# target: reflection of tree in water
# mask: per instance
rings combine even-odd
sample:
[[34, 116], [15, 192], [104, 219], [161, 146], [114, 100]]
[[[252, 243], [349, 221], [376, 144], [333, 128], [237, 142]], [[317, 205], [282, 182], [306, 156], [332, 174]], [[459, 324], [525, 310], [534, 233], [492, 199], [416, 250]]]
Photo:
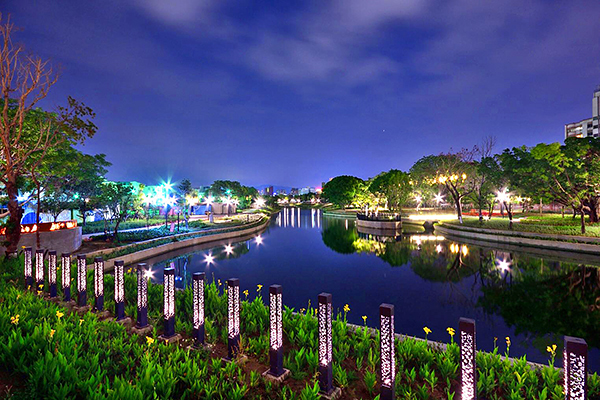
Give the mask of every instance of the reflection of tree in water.
[[215, 248], [212, 253], [216, 261], [217, 260], [232, 259], [239, 258], [249, 252], [248, 242], [243, 242], [239, 243], [233, 244], [233, 248], [231, 253], [227, 253], [224, 247]]
[[342, 219], [336, 219], [326, 218], [323, 222], [323, 226], [322, 239], [325, 245], [338, 253], [345, 254], [351, 254], [356, 252], [354, 245], [354, 242], [359, 238], [355, 228], [346, 228], [346, 220]]
[[482, 265], [482, 294], [478, 303], [488, 312], [501, 315], [507, 324], [515, 327], [517, 333], [525, 332], [543, 335], [551, 333], [585, 338], [591, 346], [600, 347], [600, 337], [597, 333], [600, 326], [600, 269], [583, 265], [553, 262], [549, 264], [541, 259], [530, 258], [525, 256], [510, 260], [510, 267], [506, 267], [501, 258], [494, 257], [493, 253], [489, 251], [489, 256]]

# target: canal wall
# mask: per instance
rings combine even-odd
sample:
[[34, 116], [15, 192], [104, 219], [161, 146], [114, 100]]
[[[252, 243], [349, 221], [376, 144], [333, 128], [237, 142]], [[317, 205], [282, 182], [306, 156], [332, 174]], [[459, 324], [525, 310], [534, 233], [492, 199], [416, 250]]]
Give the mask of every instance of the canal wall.
[[600, 238], [563, 235], [541, 234], [526, 232], [507, 231], [468, 227], [458, 227], [448, 224], [435, 225], [435, 232], [439, 233], [443, 235], [447, 235], [496, 243], [532, 247], [566, 251], [600, 255]]

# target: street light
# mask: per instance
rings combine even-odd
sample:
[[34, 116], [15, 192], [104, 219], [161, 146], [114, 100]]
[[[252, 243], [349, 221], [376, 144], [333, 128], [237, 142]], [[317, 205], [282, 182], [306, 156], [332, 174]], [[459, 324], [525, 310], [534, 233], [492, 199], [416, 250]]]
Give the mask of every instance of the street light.
[[48, 253], [48, 272], [49, 290], [51, 299], [57, 297], [57, 289], [56, 285], [57, 275], [57, 254], [55, 250], [50, 250]]

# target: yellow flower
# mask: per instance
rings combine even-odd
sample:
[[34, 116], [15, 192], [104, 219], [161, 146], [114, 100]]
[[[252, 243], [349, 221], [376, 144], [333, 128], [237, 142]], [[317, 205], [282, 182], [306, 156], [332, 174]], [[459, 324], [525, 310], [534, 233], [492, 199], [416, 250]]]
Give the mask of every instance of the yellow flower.
[[39, 290], [42, 290], [44, 286], [45, 285], [41, 284], [39, 286], [38, 284]]
[[249, 291], [248, 290], [244, 290], [243, 293], [246, 297], [249, 295]]
[[19, 321], [19, 314], [16, 315], [12, 317], [11, 318], [11, 324], [18, 325]]
[[301, 308], [300, 311], [300, 313], [304, 313], [306, 310], [307, 309]]
[[43, 292], [40, 290], [38, 290], [37, 293], [37, 295], [41, 295]]
[[55, 332], [54, 328], [53, 330], [52, 328], [50, 331], [50, 337], [52, 338]]
[[424, 327], [423, 329], [426, 335], [427, 335], [432, 332], [428, 327]]
[[84, 319], [80, 319], [79, 322], [79, 326], [81, 326], [81, 325], [84, 321]]
[[260, 292], [263, 286], [264, 285], [258, 284], [257, 287], [257, 292]]
[[450, 336], [454, 336], [455, 335], [455, 331], [452, 327], [448, 327], [447, 330], [447, 331]]
[[218, 279], [218, 286], [221, 286], [221, 281], [222, 280]]
[[31, 285], [28, 285], [27, 290], [30, 290], [31, 289]]
[[346, 313], [350, 311], [350, 308], [348, 304], [345, 304], [343, 308], [344, 312]]
[[547, 352], [549, 352], [553, 358], [555, 356], [556, 352], [557, 345], [555, 344], [551, 345], [553, 346], [547, 346]]
[[511, 343], [510, 337], [506, 336], [508, 337], [505, 338], [506, 340], [507, 347], [510, 347]]
[[65, 314], [57, 310], [56, 315], [59, 320], [60, 320], [60, 318]]
[[129, 268], [127, 271], [127, 273], [131, 273], [132, 272], [132, 268]]
[[146, 335], [147, 344], [150, 345], [154, 343], [154, 338], [147, 336]]
[[367, 316], [365, 315], [363, 315], [362, 318], [365, 324], [366, 324]]

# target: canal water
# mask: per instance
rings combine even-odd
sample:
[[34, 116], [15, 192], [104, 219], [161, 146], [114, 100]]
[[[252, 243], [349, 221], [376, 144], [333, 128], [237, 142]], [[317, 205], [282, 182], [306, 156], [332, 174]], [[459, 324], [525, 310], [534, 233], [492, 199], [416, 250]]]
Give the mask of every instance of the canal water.
[[327, 292], [333, 295], [334, 309], [342, 310], [346, 303], [350, 309], [347, 316], [350, 323], [362, 324], [364, 315], [368, 326], [378, 327], [378, 308], [381, 303], [394, 303], [396, 332], [424, 338], [424, 326], [432, 330], [428, 339], [446, 342], [450, 340], [446, 328], [451, 327], [457, 330], [460, 316], [476, 320], [478, 349], [491, 351], [496, 343], [500, 353], [506, 352], [506, 336], [511, 338], [510, 356], [519, 357], [526, 355], [528, 360], [546, 364], [550, 357], [546, 347], [557, 343], [557, 365], [561, 365], [563, 335], [583, 337], [589, 344], [589, 369], [600, 372], [600, 258], [564, 252], [551, 252], [521, 247], [502, 247], [483, 242], [468, 242], [425, 232], [417, 226], [404, 225], [402, 233], [392, 237], [359, 231], [353, 219], [323, 216], [320, 210], [288, 208], [273, 217], [267, 229], [259, 234], [202, 246], [183, 249], [147, 260], [158, 282], [162, 280], [162, 269], [167, 265], [176, 266], [177, 286], [182, 287], [188, 283], [193, 272], [206, 271], [207, 278], [225, 280], [231, 277], [240, 278], [240, 291], [249, 290], [251, 299], [257, 295], [257, 285], [263, 285], [261, 293], [268, 303], [268, 285], [282, 284], [284, 304], [297, 309], [315, 306], [319, 292]]

